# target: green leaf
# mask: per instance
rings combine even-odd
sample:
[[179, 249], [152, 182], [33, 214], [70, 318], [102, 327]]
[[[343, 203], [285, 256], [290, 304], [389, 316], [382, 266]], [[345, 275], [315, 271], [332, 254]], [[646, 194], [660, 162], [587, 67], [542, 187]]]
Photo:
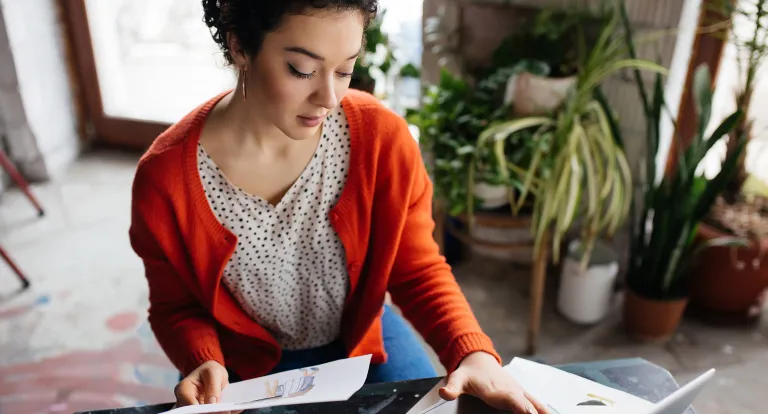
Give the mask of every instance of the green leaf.
[[692, 253], [692, 258], [697, 256], [702, 253], [706, 250], [712, 247], [727, 247], [731, 246], [736, 247], [741, 247], [748, 248], [750, 244], [749, 240], [739, 237], [734, 237], [726, 236], [709, 240], [703, 243], [698, 244]]
[[512, 133], [534, 127], [546, 125], [552, 125], [553, 121], [549, 118], [545, 117], [530, 117], [528, 118], [522, 118], [500, 123], [484, 130], [479, 136], [477, 146], [481, 147], [488, 144], [486, 143], [491, 139], [504, 139]]
[[737, 126], [740, 121], [743, 114], [740, 110], [738, 110], [730, 115], [720, 124], [706, 141], [706, 144], [703, 149], [702, 154], [700, 154], [700, 158], [704, 158], [709, 151], [721, 138], [725, 136]]
[[638, 59], [624, 59], [610, 64], [606, 67], [594, 74], [580, 86], [580, 89], [591, 90], [604, 80], [608, 76], [619, 70], [628, 69], [642, 69], [663, 74], [667, 74], [669, 70], [664, 67], [655, 63], [649, 61]]
[[713, 180], [709, 181], [703, 193], [699, 199], [692, 213], [692, 220], [698, 221], [702, 220], [709, 211], [711, 207], [714, 203], [718, 195], [721, 194], [725, 187], [733, 176], [738, 165], [739, 156], [744, 150], [747, 143], [746, 136], [741, 135], [738, 144], [732, 155], [723, 162], [721, 170]]
[[619, 127], [614, 116], [610, 105], [600, 87], [595, 89], [595, 99], [599, 104], [602, 111], [596, 111], [600, 119], [600, 123], [607, 125], [611, 135], [618, 147], [624, 149], [624, 144]]
[[712, 86], [710, 74], [708, 66], [702, 63], [696, 70], [694, 76], [694, 82], [693, 86], [696, 112], [699, 119], [699, 133], [702, 137], [709, 123], [711, 114], [712, 98]]
[[456, 151], [457, 155], [466, 155], [471, 154], [475, 151], [475, 147], [471, 145], [466, 145], [459, 147]]

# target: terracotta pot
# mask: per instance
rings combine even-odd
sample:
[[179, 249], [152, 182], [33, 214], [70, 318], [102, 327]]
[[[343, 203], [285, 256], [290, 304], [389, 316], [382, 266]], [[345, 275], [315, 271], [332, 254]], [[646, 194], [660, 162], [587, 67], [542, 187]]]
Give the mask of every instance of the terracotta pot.
[[[690, 285], [691, 305], [700, 315], [709, 314], [713, 318], [727, 318], [726, 314], [743, 319], [750, 319], [759, 316], [764, 291], [768, 288], [768, 253], [763, 259], [759, 250], [768, 251], [768, 240], [762, 242], [762, 246], [753, 245], [747, 248], [743, 247], [727, 246], [709, 247], [696, 258], [691, 270]], [[713, 227], [700, 223], [696, 242], [700, 244], [716, 238], [729, 236]]]
[[641, 341], [654, 342], [666, 342], [673, 336], [679, 325], [688, 302], [688, 297], [675, 300], [658, 300], [645, 298], [628, 289], [625, 299], [623, 315], [625, 328], [630, 336]]

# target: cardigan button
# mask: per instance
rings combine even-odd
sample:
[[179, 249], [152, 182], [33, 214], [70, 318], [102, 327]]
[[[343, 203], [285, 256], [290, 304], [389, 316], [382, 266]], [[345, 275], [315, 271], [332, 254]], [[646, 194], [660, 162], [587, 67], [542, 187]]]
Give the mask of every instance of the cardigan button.
[[348, 270], [353, 273], [357, 273], [360, 269], [360, 265], [356, 262], [349, 263]]
[[332, 222], [338, 222], [340, 218], [339, 214], [335, 212], [332, 212], [330, 218]]

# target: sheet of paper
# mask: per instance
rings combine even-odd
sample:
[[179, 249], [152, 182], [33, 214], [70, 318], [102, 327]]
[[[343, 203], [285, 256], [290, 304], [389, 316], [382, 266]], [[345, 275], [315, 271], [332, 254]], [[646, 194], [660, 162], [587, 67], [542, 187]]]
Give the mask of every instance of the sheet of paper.
[[280, 373], [230, 384], [223, 390], [221, 403], [188, 406], [172, 409], [167, 413], [182, 414], [212, 413], [287, 405], [340, 401], [347, 400], [364, 385], [369, 370], [371, 355], [366, 355]]
[[444, 405], [445, 401], [439, 396], [439, 389], [446, 385], [446, 379], [443, 378], [425, 395], [420, 399], [418, 403], [411, 408], [406, 414], [420, 414], [428, 412], [431, 414], [437, 414], [436, 411], [439, 405]]
[[[480, 400], [474, 397], [464, 395], [453, 401], [447, 401], [442, 399], [439, 395], [439, 389], [446, 385], [446, 380], [442, 379], [415, 405], [406, 414], [475, 414], [479, 413], [488, 414], [502, 414], [509, 413], [509, 411], [496, 410], [490, 407]], [[605, 413], [608, 414], [616, 414], [614, 413]]]
[[511, 363], [504, 367], [520, 384], [524, 389], [548, 407], [552, 414], [573, 414], [591, 412], [599, 413], [604, 411], [586, 409], [585, 406], [614, 408], [623, 410], [621, 412], [642, 414], [651, 412], [655, 404], [630, 394], [563, 371], [554, 367], [515, 357]]

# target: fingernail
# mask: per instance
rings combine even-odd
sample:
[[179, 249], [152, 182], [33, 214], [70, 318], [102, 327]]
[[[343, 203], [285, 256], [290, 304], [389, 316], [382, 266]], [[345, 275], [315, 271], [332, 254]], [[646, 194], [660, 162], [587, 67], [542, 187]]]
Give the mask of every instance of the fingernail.
[[215, 396], [210, 396], [207, 403], [209, 404], [213, 404], [217, 403], [217, 397]]

